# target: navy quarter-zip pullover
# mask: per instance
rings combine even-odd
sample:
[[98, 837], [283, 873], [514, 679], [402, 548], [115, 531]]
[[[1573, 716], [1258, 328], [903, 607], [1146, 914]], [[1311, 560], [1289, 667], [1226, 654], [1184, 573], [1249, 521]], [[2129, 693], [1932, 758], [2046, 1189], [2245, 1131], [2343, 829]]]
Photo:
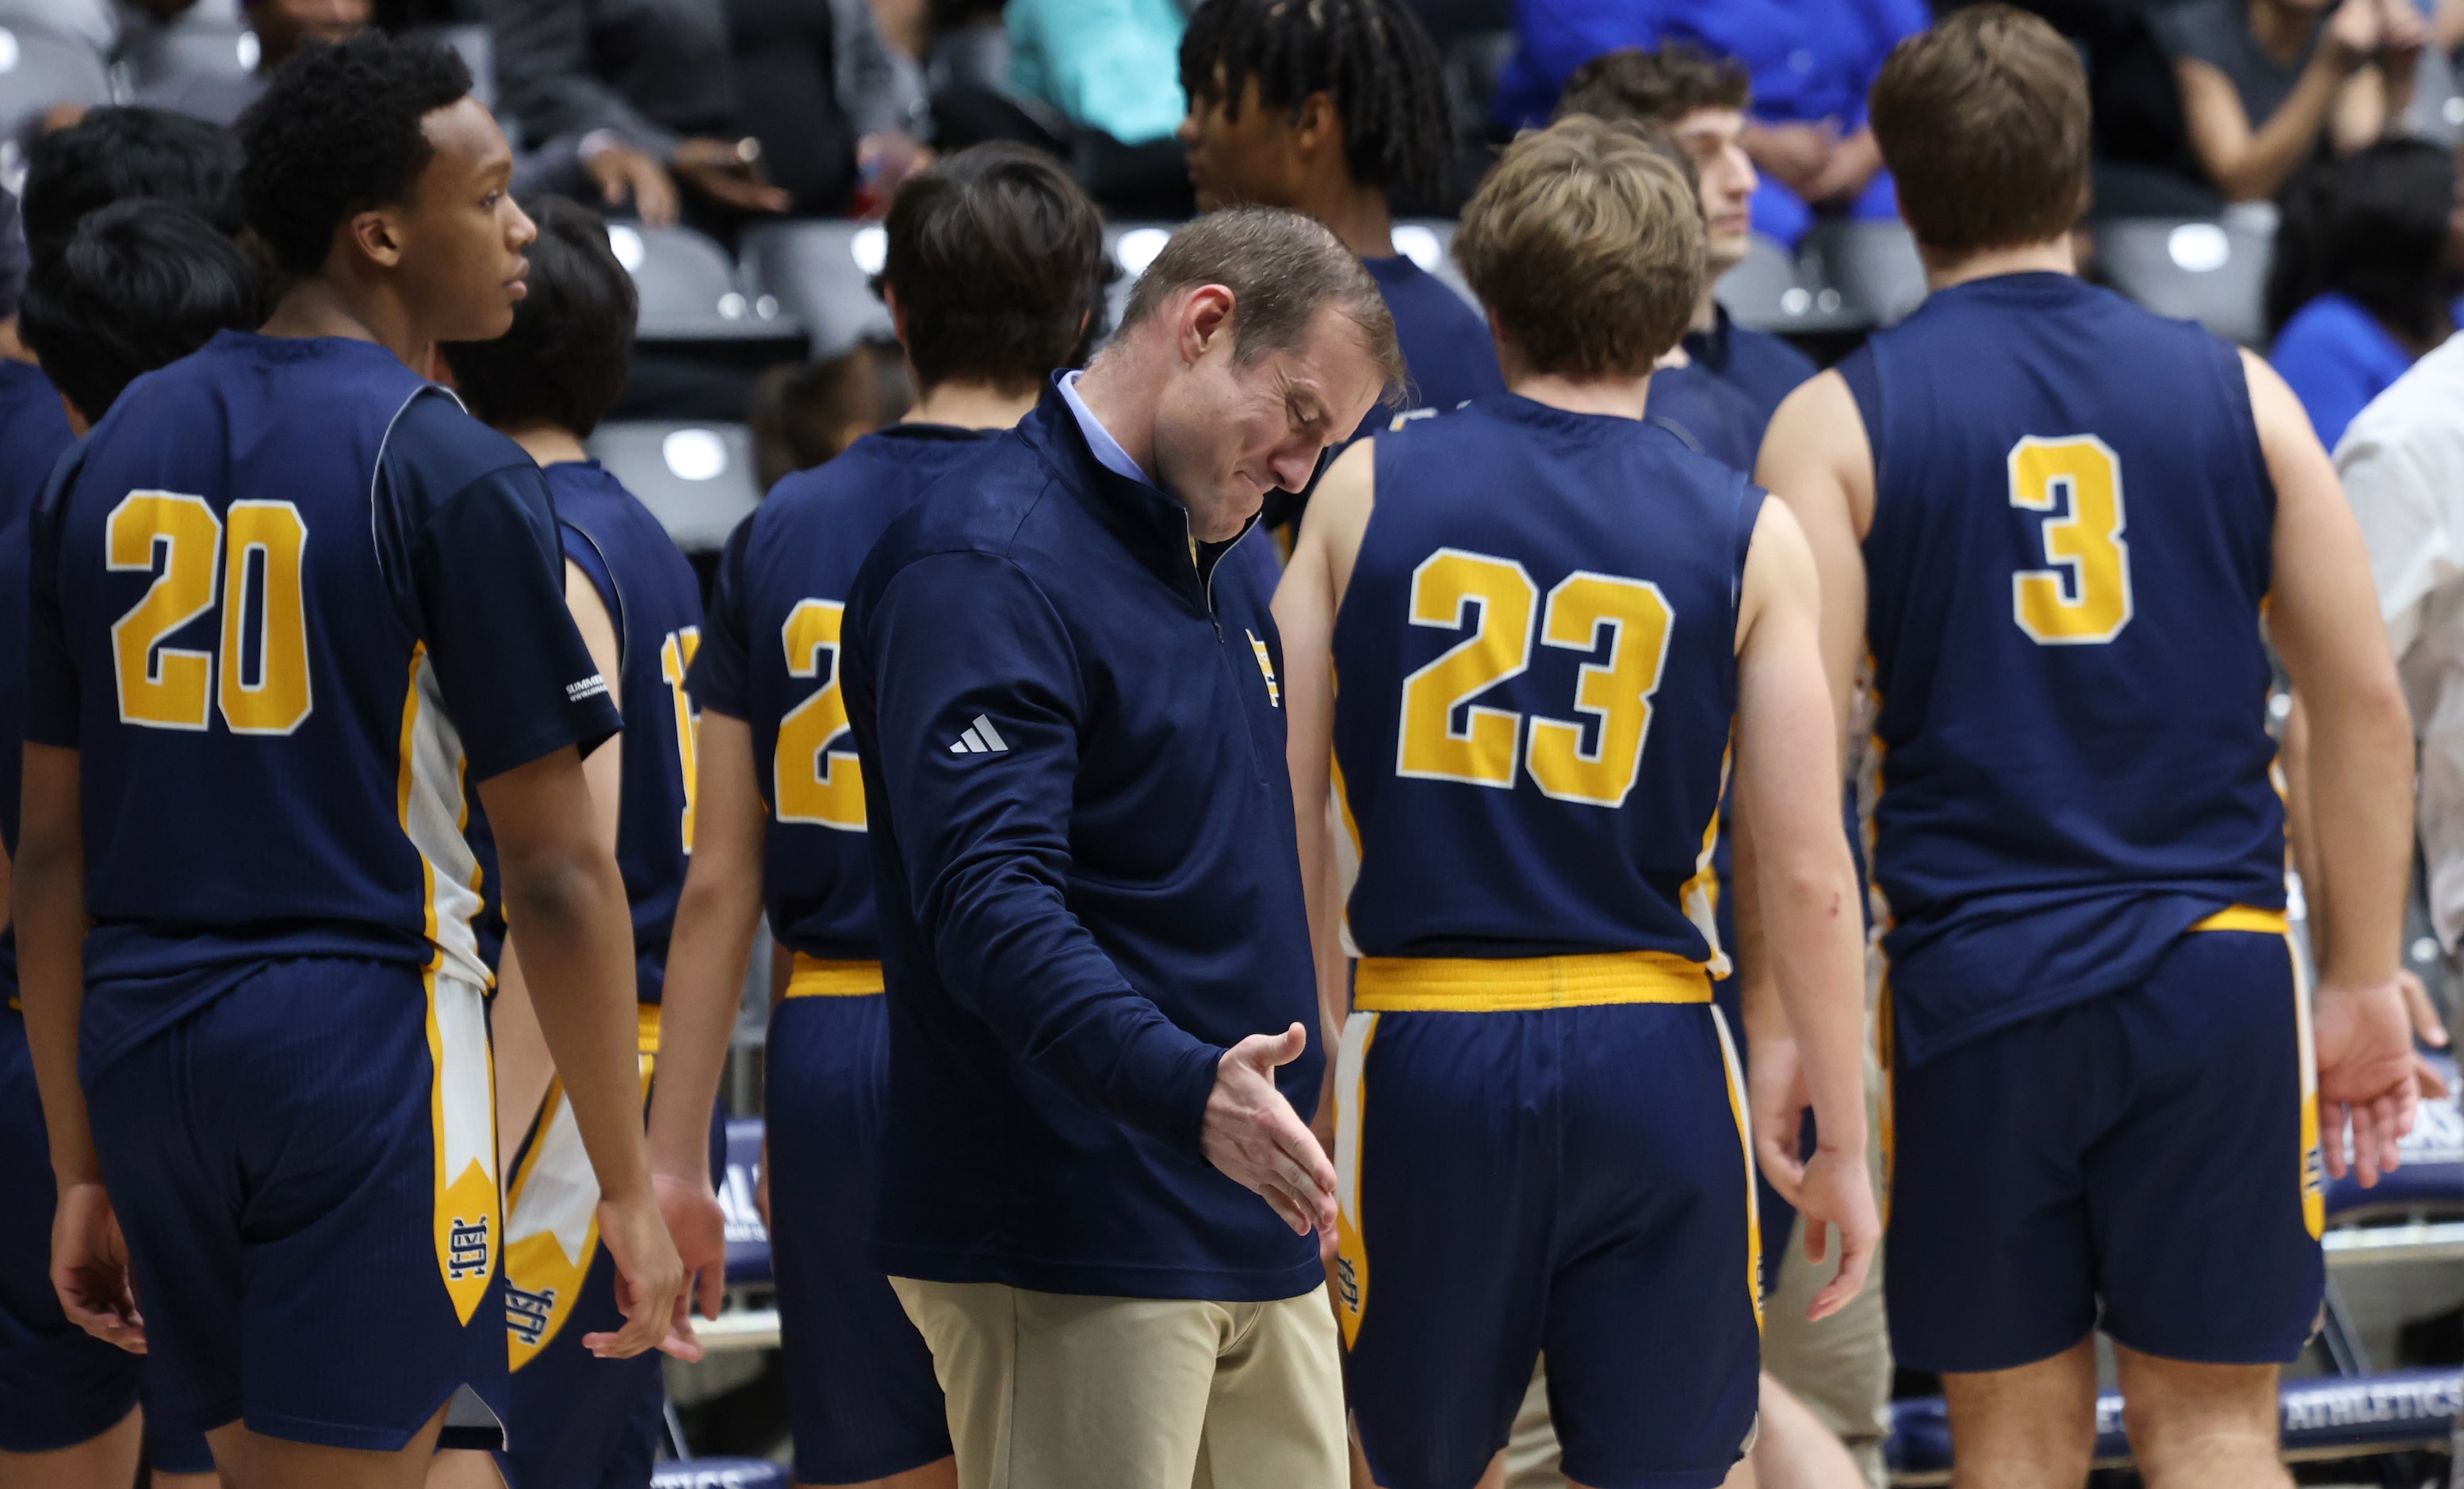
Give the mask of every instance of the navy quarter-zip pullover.
[[[1238, 1302], [1297, 1298], [1323, 1281], [1315, 1246], [1202, 1158], [1199, 1128], [1221, 1054], [1243, 1037], [1316, 1025], [1314, 985], [1285, 757], [1279, 641], [1255, 585], [1208, 585], [1217, 548], [1193, 544], [1184, 508], [1157, 488], [1105, 468], [1057, 389], [1035, 411], [888, 529], [856, 580], [846, 615], [845, 694], [864, 770], [891, 1018], [891, 1078], [873, 1236], [873, 1259], [893, 1275], [1069, 1293]], [[1281, 1089], [1305, 1120], [1314, 1108], [1324, 1060], [1315, 1041], [1277, 1074]]]

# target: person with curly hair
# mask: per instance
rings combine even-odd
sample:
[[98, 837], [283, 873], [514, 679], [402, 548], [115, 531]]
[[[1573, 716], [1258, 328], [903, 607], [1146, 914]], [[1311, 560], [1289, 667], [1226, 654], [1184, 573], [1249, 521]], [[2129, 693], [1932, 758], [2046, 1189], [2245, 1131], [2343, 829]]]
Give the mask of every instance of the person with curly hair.
[[532, 949], [531, 995], [599, 1182], [598, 1235], [627, 1286], [625, 1325], [583, 1343], [619, 1358], [657, 1346], [698, 1355], [677, 1314], [683, 1271], [653, 1202], [641, 1134], [629, 922], [622, 874], [591, 811], [582, 757], [619, 728], [609, 685], [567, 614], [556, 514], [538, 466], [416, 372], [438, 342], [500, 337], [523, 296], [534, 227], [507, 193], [513, 155], [454, 55], [438, 46], [364, 35], [296, 56], [243, 120], [242, 212], [288, 281], [260, 332], [228, 332], [132, 386], [54, 476], [30, 528], [24, 821], [13, 868], [21, 993], [57, 1193], [51, 1274], [63, 1312], [90, 1334], [149, 1356], [149, 1416], [165, 1433], [204, 1433], [225, 1480], [240, 1489], [410, 1489], [438, 1446], [501, 1443], [507, 1368], [503, 1249], [476, 865], [462, 830], [473, 787], [495, 829], [505, 904]]

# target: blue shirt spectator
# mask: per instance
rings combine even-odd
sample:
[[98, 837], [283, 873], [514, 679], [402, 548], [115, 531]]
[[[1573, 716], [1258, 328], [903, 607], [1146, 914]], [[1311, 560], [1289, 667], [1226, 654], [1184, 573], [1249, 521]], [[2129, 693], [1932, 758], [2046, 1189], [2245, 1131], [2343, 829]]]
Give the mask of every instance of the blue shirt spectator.
[[1188, 109], [1178, 79], [1177, 53], [1188, 19], [1176, 0], [1010, 0], [1002, 14], [1011, 55], [1007, 85], [1013, 93], [1046, 103], [1077, 126], [1098, 129], [1126, 144], [1135, 145], [1171, 137], [1180, 124]]
[[2414, 360], [2412, 354], [2355, 299], [2333, 290], [2308, 302], [2288, 321], [2271, 350], [2270, 361], [2303, 405], [2322, 444], [2332, 450], [2356, 414], [2407, 372]]

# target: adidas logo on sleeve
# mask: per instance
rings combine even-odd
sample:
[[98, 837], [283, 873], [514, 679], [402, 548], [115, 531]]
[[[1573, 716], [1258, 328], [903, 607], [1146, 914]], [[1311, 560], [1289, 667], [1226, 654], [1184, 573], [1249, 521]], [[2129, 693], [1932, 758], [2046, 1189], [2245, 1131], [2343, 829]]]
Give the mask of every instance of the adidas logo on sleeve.
[[964, 754], [1007, 753], [1008, 747], [986, 714], [979, 713], [958, 738], [948, 746], [950, 754]]

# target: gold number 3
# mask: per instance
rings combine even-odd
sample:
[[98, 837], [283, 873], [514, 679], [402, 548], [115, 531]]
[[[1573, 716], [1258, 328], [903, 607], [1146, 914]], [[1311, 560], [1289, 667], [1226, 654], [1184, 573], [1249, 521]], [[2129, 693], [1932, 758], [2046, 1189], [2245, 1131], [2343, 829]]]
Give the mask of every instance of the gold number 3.
[[2133, 602], [2121, 467], [2115, 451], [2093, 435], [2050, 439], [2031, 436], [2021, 439], [2009, 453], [2010, 501], [2014, 508], [2052, 513], [2067, 507], [2066, 514], [2045, 517], [2040, 524], [2043, 554], [2053, 567], [2018, 571], [2012, 581], [2016, 624], [2039, 646], [2099, 645], [2113, 642], [2133, 617]]
[[[1520, 742], [1523, 767], [1544, 794], [1556, 799], [1613, 807], [1621, 805], [1637, 778], [1666, 653], [1672, 612], [1655, 583], [1587, 572], [1573, 573], [1550, 591], [1538, 633], [1542, 644], [1591, 655], [1607, 646], [1607, 661], [1583, 664], [1573, 708], [1598, 720], [1597, 743], [1588, 754], [1582, 748], [1582, 723], [1534, 715], [1526, 738], [1521, 713], [1471, 703], [1480, 693], [1528, 669], [1538, 589], [1520, 562], [1449, 548], [1433, 553], [1415, 572], [1409, 617], [1412, 624], [1462, 630], [1472, 602], [1481, 608], [1474, 633], [1410, 675], [1404, 682], [1397, 770], [1400, 776], [1512, 789]], [[1465, 715], [1461, 731], [1452, 722], [1459, 708]]]

